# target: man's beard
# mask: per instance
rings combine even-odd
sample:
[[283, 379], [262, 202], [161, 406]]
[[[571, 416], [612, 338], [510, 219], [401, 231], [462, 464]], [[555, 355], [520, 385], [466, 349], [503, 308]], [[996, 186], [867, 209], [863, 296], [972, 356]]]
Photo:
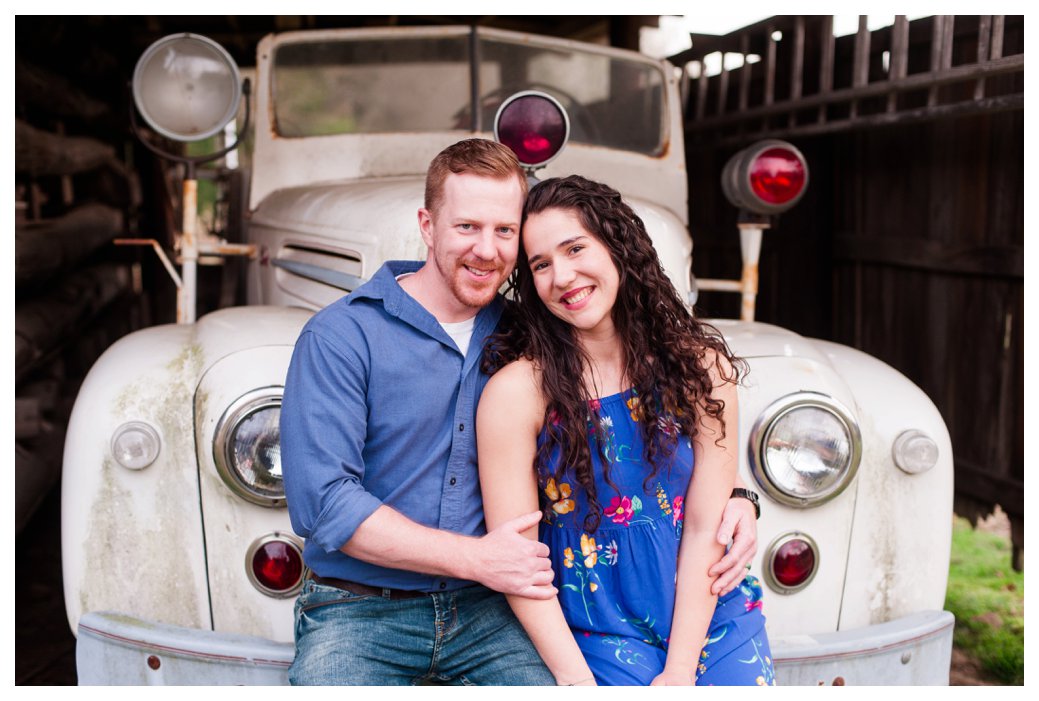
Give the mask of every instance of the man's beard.
[[[464, 261], [459, 260], [443, 261], [435, 256], [435, 261], [441, 275], [446, 282], [453, 296], [463, 305], [474, 308], [483, 308], [492, 302], [505, 278], [503, 267], [500, 262], [492, 263], [493, 269], [484, 282], [473, 281], [466, 270]], [[482, 269], [486, 267], [486, 263], [479, 266], [471, 266]]]

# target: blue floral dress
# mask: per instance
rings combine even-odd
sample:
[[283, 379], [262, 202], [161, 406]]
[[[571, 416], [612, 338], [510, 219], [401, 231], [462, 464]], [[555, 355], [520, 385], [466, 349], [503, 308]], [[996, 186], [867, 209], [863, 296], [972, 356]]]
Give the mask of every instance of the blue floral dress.
[[[553, 475], [559, 452], [554, 452], [551, 466], [538, 474], [540, 496], [545, 518], [540, 527], [540, 539], [549, 546], [562, 610], [599, 685], [648, 685], [664, 668], [674, 608], [678, 550], [683, 526], [684, 498], [692, 475], [693, 453], [689, 438], [679, 440], [668, 465], [662, 463], [646, 494], [642, 485], [649, 471], [644, 459], [636, 394], [631, 390], [590, 402], [594, 418], [589, 421], [589, 442], [595, 470], [597, 496], [604, 512], [596, 532], [589, 534], [582, 528], [589, 509], [583, 492], [572, 475], [556, 480]], [[697, 667], [697, 685], [775, 685], [774, 672], [761, 609], [761, 586], [757, 579], [748, 575], [736, 589], [719, 599]], [[610, 487], [603, 477], [602, 462], [592, 433], [598, 433], [610, 464], [610, 477], [617, 489]], [[665, 417], [660, 419], [661, 430], [676, 430], [677, 426]]]

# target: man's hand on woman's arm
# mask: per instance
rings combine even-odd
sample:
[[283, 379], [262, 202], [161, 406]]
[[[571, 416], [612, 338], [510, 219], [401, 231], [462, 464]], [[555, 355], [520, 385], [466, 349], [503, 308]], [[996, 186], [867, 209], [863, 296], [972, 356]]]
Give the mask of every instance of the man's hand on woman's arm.
[[[711, 587], [712, 593], [723, 596], [736, 587], [746, 574], [750, 563], [757, 551], [757, 512], [752, 502], [742, 497], [732, 497], [727, 502], [717, 536], [718, 543], [727, 544], [732, 543], [727, 553], [718, 562], [711, 566], [708, 574], [716, 578]], [[735, 487], [744, 488], [744, 484], [737, 474]]]
[[541, 518], [541, 511], [528, 513], [504, 522], [482, 537], [470, 537], [423, 526], [387, 506], [381, 506], [358, 527], [353, 536], [341, 549], [349, 556], [385, 567], [476, 581], [496, 591], [536, 599], [550, 599], [556, 595], [548, 547], [523, 535], [525, 531], [537, 525]]

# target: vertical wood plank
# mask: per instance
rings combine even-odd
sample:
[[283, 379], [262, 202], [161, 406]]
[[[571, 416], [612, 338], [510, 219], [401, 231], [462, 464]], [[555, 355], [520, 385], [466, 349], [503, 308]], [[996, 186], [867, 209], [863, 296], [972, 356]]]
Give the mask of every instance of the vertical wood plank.
[[705, 61], [702, 59], [697, 62], [700, 71], [697, 83], [697, 93], [696, 116], [696, 120], [703, 120], [706, 113], [706, 106], [709, 87]]
[[942, 39], [941, 62], [940, 68], [943, 70], [951, 67], [952, 61], [953, 36], [955, 15], [946, 15], [944, 21], [942, 28]]
[[1000, 15], [996, 15], [992, 17], [992, 28], [990, 48], [990, 58], [994, 60], [1002, 57], [1004, 34], [1004, 16]]
[[[941, 65], [942, 39], [944, 34], [943, 29], [945, 16], [939, 15], [935, 15], [932, 19], [931, 46], [930, 55], [930, 69], [931, 73], [937, 73], [940, 69]], [[928, 91], [928, 99], [927, 103], [928, 107], [934, 107], [937, 103], [937, 86], [931, 86]]]
[[[977, 61], [979, 64], [987, 62], [988, 58], [991, 32], [991, 16], [983, 15], [979, 17]], [[974, 100], [980, 100], [984, 98], [985, 88], [985, 78], [980, 78], [975, 82], [974, 95]]]
[[853, 87], [862, 87], [868, 83], [870, 44], [870, 33], [868, 27], [866, 15], [860, 15], [858, 29], [855, 37], [853, 67]]
[[718, 97], [716, 114], [720, 116], [725, 114], [728, 93], [729, 77], [729, 71], [726, 65], [726, 54], [724, 50], [721, 53], [721, 72], [718, 78]]
[[[892, 34], [888, 80], [896, 81], [906, 77], [908, 62], [908, 46], [909, 24], [906, 15], [896, 15], [892, 30]], [[897, 110], [898, 95], [897, 91], [892, 91], [888, 97], [887, 112], [893, 112]]]
[[[794, 22], [791, 55], [790, 94], [788, 98], [792, 101], [800, 99], [802, 94], [805, 36], [805, 20], [803, 15], [797, 15]], [[796, 110], [791, 110], [788, 117], [788, 124], [791, 128], [796, 125]]]
[[[853, 57], [852, 84], [854, 88], [865, 86], [868, 82], [870, 43], [870, 34], [868, 27], [866, 15], [860, 15], [858, 28], [855, 39]], [[850, 105], [850, 118], [854, 119], [857, 115], [858, 101], [853, 99]]]
[[740, 34], [739, 41], [739, 48], [740, 52], [743, 56], [744, 63], [740, 71], [739, 92], [739, 111], [745, 111], [748, 106], [749, 98], [750, 76], [753, 64], [747, 63], [747, 56], [749, 52], [749, 35], [745, 32]]
[[768, 25], [766, 28], [766, 35], [765, 82], [764, 105], [771, 105], [774, 100], [775, 69], [776, 57], [776, 41], [772, 38], [775, 31], [775, 25]]
[[[820, 26], [820, 39], [821, 53], [819, 82], [821, 94], [829, 93], [832, 89], [834, 81], [834, 61], [835, 39], [833, 32], [833, 16], [823, 16]], [[821, 105], [818, 110], [817, 123], [825, 123], [827, 111], [826, 105]]]

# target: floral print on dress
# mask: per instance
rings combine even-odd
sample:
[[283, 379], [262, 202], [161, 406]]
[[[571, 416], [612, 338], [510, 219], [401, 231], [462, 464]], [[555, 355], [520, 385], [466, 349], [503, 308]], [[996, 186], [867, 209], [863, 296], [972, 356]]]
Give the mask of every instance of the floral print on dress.
[[561, 515], [568, 513], [574, 510], [575, 506], [574, 500], [570, 498], [572, 493], [571, 486], [567, 483], [563, 482], [557, 486], [554, 479], [550, 479], [544, 489], [545, 495], [552, 501], [551, 506], [552, 510]]
[[[596, 593], [600, 589], [602, 582], [595, 570], [596, 565], [600, 564], [597, 551], [603, 546], [596, 544], [594, 539], [582, 533], [580, 555], [576, 554], [573, 548], [569, 547], [565, 548], [563, 564], [567, 571], [573, 573], [577, 580], [576, 584], [572, 581], [564, 581], [562, 589], [577, 592], [580, 596], [588, 625], [594, 625], [593, 611], [596, 605], [594, 601], [589, 599], [588, 595]], [[560, 574], [564, 580], [568, 579], [566, 572]]]
[[627, 527], [634, 523], [646, 524], [655, 530], [658, 517], [654, 518], [644, 513], [644, 504], [641, 498], [636, 495], [629, 496], [618, 496], [612, 497], [609, 507], [604, 509], [604, 513], [613, 523]]
[[746, 611], [750, 611], [754, 609], [763, 609], [763, 604], [762, 599], [763, 591], [759, 580], [755, 576], [747, 575], [739, 585], [740, 592], [744, 594], [745, 598], [744, 606]]
[[[693, 472], [693, 448], [673, 416], [663, 413], [654, 420], [661, 433], [679, 433], [674, 449], [663, 457], [653, 482], [646, 484], [647, 468], [640, 421], [645, 421], [642, 400], [632, 391], [588, 403], [587, 425], [596, 491], [601, 508], [597, 529], [587, 533], [584, 526], [590, 511], [587, 496], [572, 470], [559, 470], [560, 449], [554, 449], [547, 464], [539, 467], [540, 500], [545, 517], [540, 533], [552, 553], [560, 605], [599, 684], [647, 684], [660, 672], [667, 653], [674, 607], [677, 558], [685, 515], [685, 498]], [[749, 576], [735, 591], [720, 599], [696, 664], [696, 676], [700, 684], [775, 684], [774, 670], [763, 626], [760, 583]], [[610, 483], [605, 480], [603, 462], [609, 464]]]
[[628, 407], [632, 421], [638, 423], [642, 412], [639, 397], [633, 393], [633, 396], [626, 400], [626, 406]]
[[614, 524], [628, 525], [634, 513], [632, 501], [629, 497], [619, 497], [615, 496], [611, 500], [610, 506], [604, 510], [605, 515], [611, 519]]
[[602, 638], [602, 644], [616, 648], [614, 654], [615, 659], [619, 662], [626, 665], [637, 665], [649, 670], [654, 669], [649, 663], [649, 659], [630, 645], [629, 641], [619, 636], [606, 636]]

